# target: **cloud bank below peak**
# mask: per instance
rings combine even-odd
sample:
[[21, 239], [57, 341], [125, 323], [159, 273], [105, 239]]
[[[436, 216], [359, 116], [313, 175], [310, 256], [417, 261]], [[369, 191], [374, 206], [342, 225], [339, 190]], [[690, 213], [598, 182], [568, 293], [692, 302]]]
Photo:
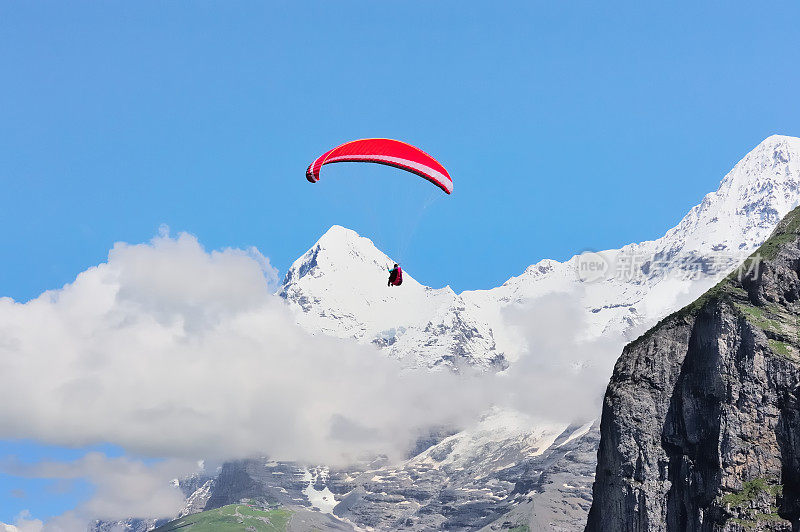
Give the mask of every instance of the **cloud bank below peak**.
[[257, 250], [206, 251], [192, 235], [161, 235], [142, 245], [116, 244], [106, 262], [81, 273], [74, 282], [25, 303], [0, 298], [0, 404], [15, 406], [0, 408], [0, 438], [30, 438], [51, 444], [79, 446], [108, 441], [137, 454], [162, 457], [225, 459], [265, 454], [278, 459], [333, 463], [346, 462], [364, 454], [378, 452], [399, 456], [413, 443], [419, 430], [431, 425], [456, 423], [475, 414], [490, 401], [481, 392], [469, 391], [451, 375], [407, 372], [373, 348], [303, 331], [283, 301], [273, 293], [278, 273]]

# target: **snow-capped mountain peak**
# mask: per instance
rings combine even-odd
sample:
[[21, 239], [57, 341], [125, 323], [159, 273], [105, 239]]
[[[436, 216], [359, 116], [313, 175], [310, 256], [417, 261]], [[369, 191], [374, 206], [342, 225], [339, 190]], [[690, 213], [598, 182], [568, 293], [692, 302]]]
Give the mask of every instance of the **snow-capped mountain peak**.
[[575, 256], [564, 262], [545, 260], [531, 266], [522, 274], [494, 289], [461, 294], [464, 299], [485, 308], [523, 303], [550, 293], [563, 292], [579, 293], [589, 314], [590, 334], [597, 335], [614, 331], [632, 335], [645, 326], [695, 298], [713, 284], [719, 276], [731, 270], [764, 241], [781, 218], [800, 203], [800, 138], [773, 135], [762, 142], [735, 165], [723, 179], [717, 190], [706, 195], [701, 203], [692, 208], [678, 224], [658, 239], [626, 245], [619, 249], [597, 252], [607, 264], [607, 274], [601, 279], [582, 279], [578, 272], [583, 257]]
[[667, 247], [693, 251], [754, 249], [762, 242], [782, 217], [797, 205], [800, 194], [800, 138], [774, 135], [763, 141], [736, 164], [732, 170], [724, 177], [718, 189], [706, 195], [700, 204], [692, 208], [676, 227], [672, 229], [660, 240], [673, 245]]
[[[287, 274], [287, 281], [297, 281], [308, 275], [315, 277], [347, 275], [356, 278], [361, 275], [366, 275], [365, 281], [384, 276], [384, 272], [393, 265], [393, 260], [376, 248], [370, 239], [361, 236], [354, 231], [335, 224], [325, 233], [318, 240], [311, 249], [293, 263]], [[404, 283], [413, 284], [419, 284], [406, 274], [404, 278]]]
[[279, 293], [295, 309], [298, 322], [309, 330], [343, 338], [351, 337], [361, 342], [388, 348], [391, 354], [406, 361], [409, 366], [447, 366], [455, 370], [461, 363], [481, 367], [505, 367], [505, 362], [496, 349], [491, 331], [485, 323], [466, 313], [464, 301], [448, 286], [440, 289], [425, 287], [404, 271], [402, 287], [387, 287], [388, 271], [395, 262], [375, 247], [371, 240], [340, 226], [333, 226], [301, 257], [289, 269]]
[[298, 312], [298, 321], [310, 330], [350, 338], [388, 348], [393, 356], [411, 359], [412, 365], [457, 367], [463, 362], [485, 368], [500, 368], [516, 358], [514, 336], [504, 325], [503, 309], [555, 293], [569, 293], [580, 300], [585, 309], [589, 337], [611, 332], [635, 335], [636, 331], [695, 298], [756, 248], [765, 240], [779, 220], [800, 202], [800, 142], [798, 138], [774, 135], [764, 140], [732, 168], [715, 191], [705, 196], [677, 225], [660, 238], [597, 253], [609, 266], [604, 278], [587, 280], [579, 275], [581, 255], [562, 262], [546, 259], [527, 268], [522, 274], [493, 289], [455, 293], [448, 287], [438, 290], [422, 286], [406, 273], [402, 288], [386, 288], [387, 267], [394, 262], [376, 248], [370, 240], [340, 226], [334, 226], [289, 269], [280, 293]]

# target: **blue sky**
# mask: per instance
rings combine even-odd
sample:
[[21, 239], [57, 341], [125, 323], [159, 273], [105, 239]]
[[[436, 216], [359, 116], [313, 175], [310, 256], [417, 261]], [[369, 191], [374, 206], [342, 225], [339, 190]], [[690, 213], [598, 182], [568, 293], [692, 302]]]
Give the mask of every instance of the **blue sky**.
[[[674, 3], [518, 2], [483, 4], [450, 1], [389, 3], [363, 2], [205, 2], [45, 2], [0, 4], [0, 262], [0, 295], [23, 301], [73, 280], [78, 273], [103, 261], [115, 241], [142, 242], [154, 237], [160, 225], [192, 233], [208, 248], [257, 246], [282, 272], [333, 223], [353, 228], [402, 261], [408, 271], [425, 284], [466, 289], [493, 287], [542, 258], [564, 259], [587, 248], [604, 249], [660, 236], [717, 184], [738, 159], [770, 133], [800, 135], [798, 4], [737, 2]], [[454, 178], [455, 193], [447, 198], [421, 180], [382, 166], [340, 165], [328, 168], [315, 186], [304, 180], [304, 168], [320, 153], [344, 140], [373, 136], [398, 138], [414, 143], [440, 159]], [[26, 506], [44, 516], [60, 511], [59, 496], [28, 497]], [[0, 452], [36, 459], [43, 451], [35, 445], [4, 443]], [[0, 477], [0, 501], [20, 486], [19, 479]], [[0, 503], [0, 521], [10, 521], [21, 505]], [[69, 459], [65, 449], [46, 451]]]
[[[72, 280], [81, 270], [101, 262], [114, 241], [142, 242], [153, 236], [161, 223], [196, 234], [208, 248], [257, 245], [282, 271], [334, 222], [357, 229], [391, 253], [400, 238], [392, 228], [408, 217], [381, 189], [400, 179], [411, 189], [425, 184], [389, 168], [345, 166], [327, 168], [325, 184], [311, 185], [302, 178], [305, 167], [317, 154], [343, 140], [369, 136], [397, 137], [413, 142], [441, 159], [455, 179], [455, 193], [428, 208], [402, 261], [425, 284], [467, 289], [493, 286], [542, 258], [564, 259], [586, 248], [607, 248], [659, 236], [715, 186], [727, 170], [760, 140], [772, 133], [798, 134], [797, 3], [777, 2], [769, 8], [736, 2], [672, 5], [518, 2], [493, 10], [452, 2], [439, 1], [386, 6], [373, 3], [310, 3], [299, 9], [284, 3], [47, 3], [4, 4], [0, 9], [0, 100], [0, 178], [1, 182], [0, 293], [23, 300]], [[370, 186], [358, 188], [343, 184], [355, 174]]]
[[[27, 478], [22, 476], [0, 475], [0, 522], [12, 523], [14, 517], [27, 510], [36, 517], [43, 520], [74, 508], [81, 501], [89, 497], [93, 490], [91, 485], [83, 480], [62, 480], [43, 478]], [[121, 450], [112, 446], [105, 445], [81, 449], [73, 449], [41, 444], [31, 440], [18, 440], [14, 441], [0, 441], [0, 456], [2, 460], [18, 460], [25, 464], [33, 464], [45, 461], [73, 461], [91, 451], [101, 452], [111, 457], [121, 456]]]

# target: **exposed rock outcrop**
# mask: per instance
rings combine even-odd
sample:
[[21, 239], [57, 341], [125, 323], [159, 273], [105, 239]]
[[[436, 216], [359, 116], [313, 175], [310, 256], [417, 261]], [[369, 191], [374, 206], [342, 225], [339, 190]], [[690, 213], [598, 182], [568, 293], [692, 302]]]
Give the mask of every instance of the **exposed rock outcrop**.
[[737, 270], [691, 305], [665, 319], [625, 349], [617, 363], [604, 400], [598, 461], [592, 504], [586, 531], [754, 530], [800, 530], [800, 253], [800, 208], [788, 214], [765, 244]]

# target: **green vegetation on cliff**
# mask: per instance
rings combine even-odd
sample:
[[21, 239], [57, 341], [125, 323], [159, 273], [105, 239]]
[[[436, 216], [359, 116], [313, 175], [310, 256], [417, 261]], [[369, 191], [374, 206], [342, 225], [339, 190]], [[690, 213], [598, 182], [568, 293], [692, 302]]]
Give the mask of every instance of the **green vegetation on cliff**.
[[791, 211], [783, 218], [767, 241], [758, 248], [754, 255], [770, 260], [776, 257], [781, 247], [786, 244], [795, 241], [800, 233], [800, 206]]
[[[776, 498], [782, 494], [783, 487], [774, 480], [759, 477], [744, 482], [741, 490], [726, 494], [719, 499], [720, 505], [727, 508], [735, 517], [729, 520], [745, 529], [761, 529], [764, 523], [790, 523], [777, 514]], [[753, 509], [761, 506], [760, 501], [763, 497], [772, 501], [769, 513], [760, 512]]]

